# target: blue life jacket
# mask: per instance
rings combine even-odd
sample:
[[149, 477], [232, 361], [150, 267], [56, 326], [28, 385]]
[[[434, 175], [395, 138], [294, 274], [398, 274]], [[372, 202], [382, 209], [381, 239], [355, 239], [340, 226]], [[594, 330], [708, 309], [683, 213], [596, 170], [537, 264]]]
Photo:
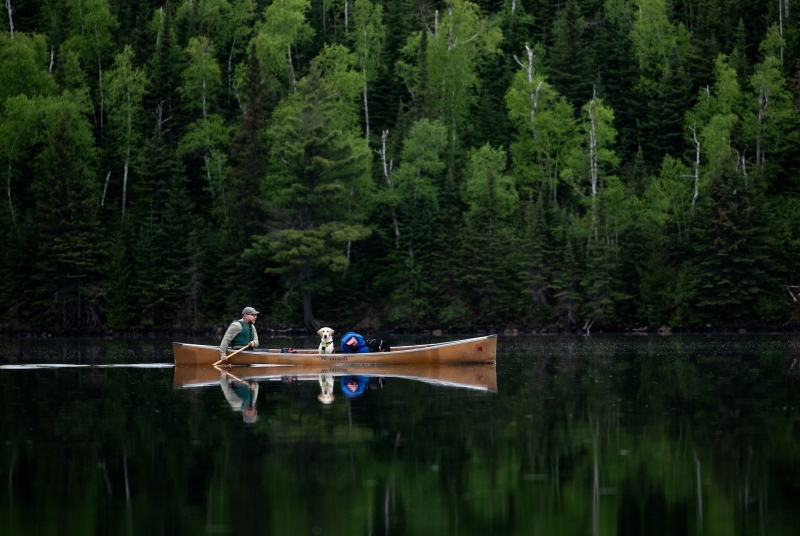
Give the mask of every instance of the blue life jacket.
[[[355, 397], [361, 395], [364, 391], [369, 383], [370, 378], [369, 376], [353, 375], [342, 376], [340, 381], [341, 389], [344, 395], [348, 397]], [[355, 391], [351, 391], [347, 384], [355, 382], [357, 385]]]
[[[354, 332], [348, 332], [342, 336], [340, 344], [341, 351], [344, 353], [369, 353], [370, 349], [368, 345], [362, 336]], [[346, 344], [351, 338], [356, 338], [357, 344], [355, 351], [352, 348]]]

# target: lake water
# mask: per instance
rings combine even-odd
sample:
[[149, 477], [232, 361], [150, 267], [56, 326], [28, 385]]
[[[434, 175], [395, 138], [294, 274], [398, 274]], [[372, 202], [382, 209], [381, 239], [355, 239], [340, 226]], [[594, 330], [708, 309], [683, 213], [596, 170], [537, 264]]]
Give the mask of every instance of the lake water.
[[[800, 525], [800, 336], [728, 336], [610, 337], [519, 337], [499, 339], [496, 369], [426, 371], [420, 380], [395, 375], [342, 381], [342, 377], [261, 376], [249, 385], [245, 366], [231, 369], [243, 380], [176, 376], [169, 340], [0, 340], [0, 535], [255, 534], [383, 535], [388, 534], [694, 535], [799, 534]], [[273, 340], [270, 345], [316, 346], [313, 340]], [[323, 389], [330, 389], [334, 400], [323, 404]], [[354, 386], [359, 395], [349, 397], [344, 391]], [[34, 362], [53, 368], [25, 368]]]

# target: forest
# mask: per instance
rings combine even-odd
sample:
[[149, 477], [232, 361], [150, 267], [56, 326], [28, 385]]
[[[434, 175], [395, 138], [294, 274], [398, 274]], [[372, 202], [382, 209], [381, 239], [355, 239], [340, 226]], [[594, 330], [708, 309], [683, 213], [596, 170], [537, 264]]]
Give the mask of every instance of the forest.
[[261, 329], [416, 330], [470, 331], [504, 329], [595, 332], [672, 326], [680, 329], [791, 328], [800, 322], [800, 2], [737, 0], [6, 0], [0, 23], [0, 178], [7, 192], [0, 206], [0, 330], [7, 332], [101, 332], [199, 330], [231, 322], [246, 304], [259, 309]]

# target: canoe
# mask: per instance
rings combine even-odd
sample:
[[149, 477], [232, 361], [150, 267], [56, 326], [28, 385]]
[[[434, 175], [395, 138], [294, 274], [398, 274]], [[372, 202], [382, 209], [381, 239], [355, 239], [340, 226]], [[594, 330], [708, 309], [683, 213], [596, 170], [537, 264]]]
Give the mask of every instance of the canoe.
[[[418, 364], [479, 363], [495, 363], [497, 335], [486, 336], [456, 341], [418, 345], [393, 347], [390, 352], [348, 354], [339, 352], [332, 354], [319, 354], [317, 349], [297, 350], [293, 353], [282, 353], [280, 349], [252, 350], [238, 352], [228, 360], [231, 365], [349, 365], [372, 364], [397, 365]], [[211, 365], [218, 361], [220, 356], [218, 346], [190, 344], [174, 342], [172, 347], [176, 366], [204, 366]]]
[[[294, 381], [312, 380], [317, 381], [322, 374], [335, 376], [356, 375], [375, 377], [396, 378], [419, 381], [439, 386], [471, 389], [492, 392], [497, 392], [497, 381], [495, 364], [439, 365], [367, 365], [347, 366], [325, 365], [288, 366], [258, 365], [232, 368], [237, 378], [248, 381], [277, 381], [289, 377]], [[192, 388], [219, 385], [221, 375], [220, 370], [214, 367], [175, 366], [173, 384], [175, 388]]]

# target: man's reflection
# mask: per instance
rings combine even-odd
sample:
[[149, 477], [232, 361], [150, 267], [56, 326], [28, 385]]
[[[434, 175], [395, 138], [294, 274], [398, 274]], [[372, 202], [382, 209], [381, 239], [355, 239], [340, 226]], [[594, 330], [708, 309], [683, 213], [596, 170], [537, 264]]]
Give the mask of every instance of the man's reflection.
[[248, 424], [255, 423], [258, 419], [256, 405], [256, 401], [258, 394], [258, 383], [254, 381], [247, 382], [226, 371], [221, 371], [220, 384], [225, 397], [234, 411], [241, 411], [243, 415], [243, 421]]
[[319, 378], [319, 382], [321, 387], [321, 393], [317, 398], [324, 404], [329, 404], [333, 402], [334, 398], [334, 379], [333, 375], [329, 374], [320, 374]]

